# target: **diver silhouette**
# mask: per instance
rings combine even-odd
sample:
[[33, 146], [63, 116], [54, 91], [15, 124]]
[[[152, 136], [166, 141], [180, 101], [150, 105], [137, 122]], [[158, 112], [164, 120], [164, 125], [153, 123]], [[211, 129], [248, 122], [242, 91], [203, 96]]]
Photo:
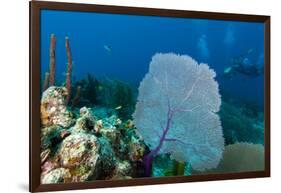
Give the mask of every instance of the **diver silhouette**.
[[264, 70], [263, 65], [259, 65], [261, 64], [251, 62], [248, 56], [254, 50], [250, 49], [249, 51], [245, 53], [231, 59], [231, 63], [230, 65], [225, 67], [224, 69], [223, 76], [226, 78], [232, 78], [237, 75], [239, 74], [244, 75], [250, 77], [257, 77], [263, 75]]

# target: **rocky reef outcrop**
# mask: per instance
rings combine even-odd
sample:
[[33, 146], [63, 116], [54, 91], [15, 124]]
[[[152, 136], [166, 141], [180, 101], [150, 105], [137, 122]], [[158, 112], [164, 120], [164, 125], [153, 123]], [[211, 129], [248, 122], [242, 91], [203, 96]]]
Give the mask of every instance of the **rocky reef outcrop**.
[[64, 87], [59, 87], [51, 86], [44, 92], [43, 92], [41, 100], [41, 108], [40, 106], [41, 112], [41, 122], [42, 126], [46, 126], [59, 125], [66, 128], [72, 125], [74, 121], [73, 117], [71, 112], [67, 110], [66, 103], [66, 99], [68, 95], [68, 90]]
[[92, 108], [83, 107], [79, 109], [72, 110], [66, 105], [67, 91], [66, 87], [58, 87], [52, 86], [43, 92], [41, 102], [41, 117], [42, 121], [41, 136], [41, 184], [76, 182], [83, 182], [92, 180], [115, 179], [128, 179], [138, 176], [143, 172], [141, 167], [139, 167], [141, 160], [147, 149], [141, 136], [137, 133], [132, 121], [128, 120], [123, 122], [118, 117], [114, 110], [105, 113], [108, 109], [96, 107]]
[[[246, 107], [245, 104], [240, 104], [237, 102], [228, 101], [222, 103], [221, 109], [219, 113], [221, 118], [226, 145], [234, 144], [240, 142], [245, 142], [257, 144], [264, 144], [264, 113], [257, 109], [258, 107], [254, 108]], [[253, 111], [256, 113], [254, 115]]]
[[53, 170], [52, 170], [46, 174], [42, 176], [41, 181], [42, 184], [47, 184], [58, 183], [67, 182], [71, 175], [68, 169], [62, 168], [57, 168]]

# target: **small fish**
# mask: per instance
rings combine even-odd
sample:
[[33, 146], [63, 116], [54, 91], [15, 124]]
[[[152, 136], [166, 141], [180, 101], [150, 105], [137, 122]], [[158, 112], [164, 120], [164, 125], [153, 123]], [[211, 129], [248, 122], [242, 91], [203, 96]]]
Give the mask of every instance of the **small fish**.
[[118, 106], [114, 109], [116, 110], [120, 110], [122, 108], [121, 104], [120, 106]]
[[224, 74], [228, 74], [232, 69], [232, 67], [228, 67], [224, 69]]
[[251, 47], [251, 49], [249, 49], [247, 53], [249, 54], [253, 52], [254, 51]]
[[109, 52], [112, 52], [112, 47], [109, 45], [104, 45], [104, 49]]
[[133, 128], [134, 126], [133, 121], [129, 119], [129, 120], [126, 121], [125, 125], [124, 125], [126, 129]]

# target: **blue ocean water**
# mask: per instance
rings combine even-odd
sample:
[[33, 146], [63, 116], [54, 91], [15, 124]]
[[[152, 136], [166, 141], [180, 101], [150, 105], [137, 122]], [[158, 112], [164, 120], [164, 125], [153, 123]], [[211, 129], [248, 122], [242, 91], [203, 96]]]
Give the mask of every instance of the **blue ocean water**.
[[263, 23], [212, 20], [179, 18], [173, 18], [150, 16], [139, 16], [65, 11], [41, 10], [41, 72], [43, 77], [49, 66], [49, 54], [50, 34], [55, 34], [57, 39], [56, 52], [56, 80], [64, 80], [67, 62], [65, 47], [65, 36], [69, 37], [74, 65], [73, 70], [73, 78], [76, 80], [83, 79], [88, 72], [99, 78], [107, 77], [124, 81], [137, 87], [144, 76], [147, 73], [150, 61], [153, 55], [160, 52], [165, 53], [170, 52], [189, 55], [199, 62], [208, 63], [208, 65], [216, 71], [218, 80], [221, 90], [225, 90], [231, 94], [258, 104], [263, 108], [263, 94], [264, 90], [263, 83], [263, 75], [255, 77], [239, 74], [231, 79], [221, 78], [223, 74], [225, 67], [231, 63], [232, 58], [245, 54], [245, 58], [248, 63], [254, 63], [259, 65], [263, 65], [264, 41], [264, 27]]

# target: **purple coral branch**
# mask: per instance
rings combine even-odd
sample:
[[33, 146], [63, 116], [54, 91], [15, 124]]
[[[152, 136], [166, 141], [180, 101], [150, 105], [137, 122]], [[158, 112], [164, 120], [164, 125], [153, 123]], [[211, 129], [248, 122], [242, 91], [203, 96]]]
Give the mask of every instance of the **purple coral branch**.
[[171, 142], [176, 141], [177, 141], [177, 139], [171, 138], [166, 138], [165, 141], [173, 141]]
[[171, 110], [170, 105], [168, 100], [168, 105], [167, 120], [166, 125], [164, 130], [163, 128], [163, 132], [158, 144], [156, 148], [154, 149], [144, 157], [145, 171], [145, 175], [148, 176], [152, 175], [151, 174], [152, 164], [153, 159], [157, 154], [160, 150], [164, 142], [165, 140], [166, 142], [166, 136], [170, 128], [171, 123], [172, 119], [174, 113]]

